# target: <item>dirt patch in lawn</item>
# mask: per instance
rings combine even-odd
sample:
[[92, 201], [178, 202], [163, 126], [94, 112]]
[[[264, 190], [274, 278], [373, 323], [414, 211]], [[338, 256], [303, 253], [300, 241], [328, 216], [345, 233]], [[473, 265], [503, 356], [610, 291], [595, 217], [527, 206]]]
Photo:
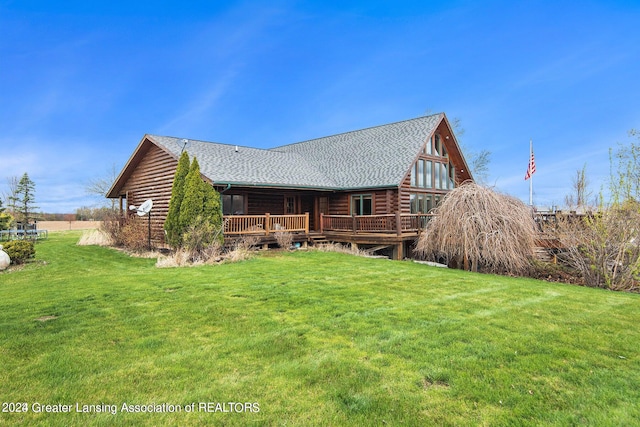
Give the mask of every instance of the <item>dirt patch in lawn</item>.
[[42, 316], [34, 320], [37, 320], [35, 321], [45, 322], [57, 319], [59, 317], [54, 315], [53, 315], [50, 315], [46, 316]]

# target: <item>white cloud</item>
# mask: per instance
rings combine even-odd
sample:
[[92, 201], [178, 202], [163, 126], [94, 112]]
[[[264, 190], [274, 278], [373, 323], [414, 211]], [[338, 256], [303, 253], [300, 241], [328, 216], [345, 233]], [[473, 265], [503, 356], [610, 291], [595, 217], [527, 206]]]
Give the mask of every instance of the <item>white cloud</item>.
[[6, 138], [0, 139], [0, 146], [6, 146], [10, 149], [1, 149], [4, 154], [2, 161], [2, 181], [0, 181], [0, 193], [6, 193], [8, 189], [7, 178], [14, 177], [20, 178], [26, 172], [35, 184], [35, 199], [40, 211], [51, 213], [72, 213], [80, 206], [94, 204], [95, 200], [86, 194], [84, 187], [88, 180], [96, 174], [96, 155], [91, 147], [82, 142], [61, 141], [34, 137], [22, 137], [19, 143], [8, 144], [18, 138]]

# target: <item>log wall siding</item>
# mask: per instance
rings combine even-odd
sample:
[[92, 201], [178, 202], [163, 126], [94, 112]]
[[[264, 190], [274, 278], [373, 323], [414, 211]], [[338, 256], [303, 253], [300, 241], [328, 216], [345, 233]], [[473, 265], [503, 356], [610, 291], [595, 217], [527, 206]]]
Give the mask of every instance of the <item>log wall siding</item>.
[[395, 213], [398, 207], [398, 193], [397, 189], [389, 189], [385, 190], [364, 190], [345, 193], [336, 193], [330, 196], [329, 205], [329, 215], [351, 215], [351, 196], [364, 194], [372, 196], [372, 214], [377, 215], [388, 214]]
[[261, 215], [268, 213], [275, 215], [284, 215], [284, 194], [276, 194], [252, 192], [247, 195], [248, 199], [248, 208], [247, 215]]
[[329, 198], [329, 215], [350, 215], [349, 208], [349, 196], [344, 193], [334, 193]]
[[410, 197], [409, 193], [411, 181], [411, 175], [409, 172], [405, 177], [405, 179], [402, 184], [399, 194], [399, 201], [400, 209], [401, 213], [407, 214], [411, 212], [410, 203]]
[[[144, 155], [121, 190], [121, 194], [128, 196], [127, 202], [129, 206], [138, 206], [148, 199], [153, 199], [153, 208], [151, 212], [152, 239], [155, 244], [164, 244], [164, 223], [166, 219], [173, 181], [177, 165], [177, 160], [156, 146], [152, 145]], [[126, 214], [138, 221], [142, 221], [147, 225], [147, 217], [139, 217], [131, 210]]]

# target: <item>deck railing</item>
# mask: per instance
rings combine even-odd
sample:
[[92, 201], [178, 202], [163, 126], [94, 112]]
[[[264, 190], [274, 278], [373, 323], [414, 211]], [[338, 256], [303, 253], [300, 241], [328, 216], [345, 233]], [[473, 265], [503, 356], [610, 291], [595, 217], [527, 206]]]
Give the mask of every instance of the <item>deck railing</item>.
[[402, 225], [402, 231], [420, 231], [425, 229], [430, 219], [435, 215], [431, 214], [407, 214], [400, 216], [400, 220]]
[[[432, 215], [428, 214], [395, 214], [353, 216], [343, 215], [320, 215], [320, 232], [369, 233], [401, 234], [406, 233], [418, 232], [424, 229]], [[254, 235], [265, 236], [278, 232], [309, 233], [309, 214], [293, 215], [272, 215], [268, 213], [262, 215], [234, 215], [224, 216], [224, 236]]]
[[223, 217], [224, 223], [224, 233], [226, 236], [243, 235], [268, 235], [277, 232], [300, 232], [309, 233], [309, 213], [297, 215], [272, 215], [267, 213], [263, 215], [231, 215]]
[[417, 232], [424, 229], [432, 215], [430, 214], [397, 214], [369, 215], [358, 216], [336, 215], [321, 215], [321, 232], [327, 231], [334, 232], [367, 233], [394, 233], [399, 235], [409, 232]]

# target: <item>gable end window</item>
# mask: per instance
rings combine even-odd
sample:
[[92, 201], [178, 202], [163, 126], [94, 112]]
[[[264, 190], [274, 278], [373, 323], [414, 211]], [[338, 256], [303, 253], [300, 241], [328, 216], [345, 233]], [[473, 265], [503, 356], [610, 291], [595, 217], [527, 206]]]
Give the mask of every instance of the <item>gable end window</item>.
[[440, 136], [441, 135], [435, 135], [435, 144], [434, 142], [435, 148], [435, 155], [437, 156], [444, 157], [448, 157], [448, 154], [446, 150], [445, 145]]
[[421, 188], [432, 188], [432, 184], [433, 180], [432, 176], [433, 162], [430, 160], [418, 159], [414, 165], [411, 172], [411, 186]]
[[411, 169], [410, 186], [416, 188], [434, 188], [440, 190], [450, 190], [455, 188], [455, 168], [452, 163], [442, 163], [435, 161], [423, 159], [418, 159]]
[[424, 154], [428, 155], [432, 155], [433, 153], [433, 141], [434, 137], [431, 137], [427, 142], [425, 145], [423, 152]]
[[449, 157], [446, 149], [445, 144], [440, 134], [436, 134], [431, 137], [426, 143], [421, 153], [428, 156], [443, 157]]

